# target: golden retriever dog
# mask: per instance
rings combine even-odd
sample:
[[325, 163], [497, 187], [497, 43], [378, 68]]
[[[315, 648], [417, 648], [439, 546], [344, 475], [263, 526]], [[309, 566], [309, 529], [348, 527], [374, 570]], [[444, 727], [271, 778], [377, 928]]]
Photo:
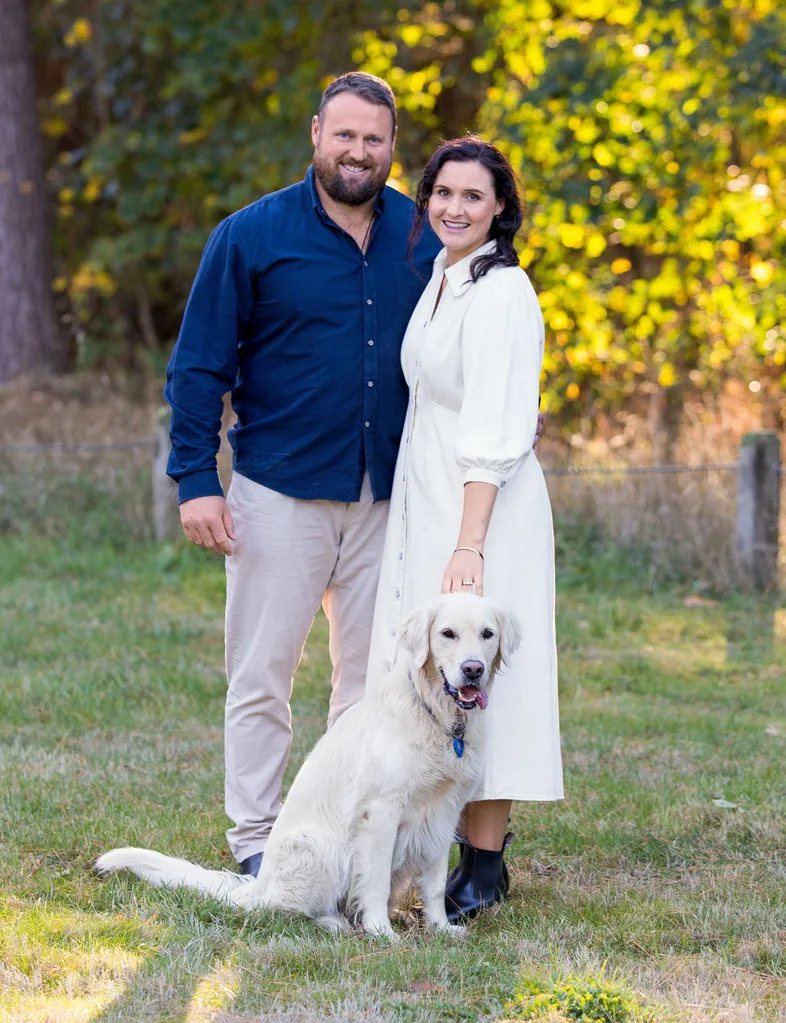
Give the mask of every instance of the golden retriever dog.
[[374, 680], [363, 699], [343, 714], [314, 747], [296, 777], [270, 835], [257, 879], [205, 868], [143, 848], [120, 848], [102, 855], [94, 865], [101, 874], [127, 868], [156, 886], [187, 886], [244, 909], [269, 908], [304, 914], [332, 932], [348, 931], [355, 922], [368, 934], [398, 940], [391, 923], [400, 893], [414, 883], [422, 900], [425, 924], [434, 931], [461, 935], [465, 928], [447, 923], [445, 908], [445, 889], [449, 850], [462, 807], [471, 799], [481, 776], [486, 732], [486, 710], [497, 671], [520, 644], [517, 622], [485, 599], [472, 594], [451, 594], [415, 611], [402, 626], [393, 665], [382, 678]]

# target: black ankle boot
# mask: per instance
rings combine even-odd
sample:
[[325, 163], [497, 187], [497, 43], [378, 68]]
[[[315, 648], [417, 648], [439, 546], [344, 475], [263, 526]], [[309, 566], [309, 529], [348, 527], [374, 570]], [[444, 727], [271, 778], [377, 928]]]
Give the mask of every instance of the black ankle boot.
[[509, 876], [504, 860], [504, 850], [513, 835], [506, 835], [502, 850], [496, 851], [476, 849], [467, 841], [460, 842], [461, 856], [459, 863], [450, 876], [446, 888], [446, 909], [448, 921], [455, 922], [472, 917], [483, 908], [498, 902], [507, 897], [509, 890]]

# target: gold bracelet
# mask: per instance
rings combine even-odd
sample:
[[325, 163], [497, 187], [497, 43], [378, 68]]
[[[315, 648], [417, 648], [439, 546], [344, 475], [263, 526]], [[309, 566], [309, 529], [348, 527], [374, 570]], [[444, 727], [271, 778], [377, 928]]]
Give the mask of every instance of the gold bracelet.
[[480, 556], [481, 561], [485, 561], [483, 553], [475, 548], [467, 546], [460, 546], [454, 549], [454, 553], [463, 550], [470, 551]]

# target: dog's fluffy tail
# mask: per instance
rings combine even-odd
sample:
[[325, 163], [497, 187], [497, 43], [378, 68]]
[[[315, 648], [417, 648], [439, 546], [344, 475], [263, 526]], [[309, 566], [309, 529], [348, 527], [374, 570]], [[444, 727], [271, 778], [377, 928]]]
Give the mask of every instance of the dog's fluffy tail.
[[199, 890], [203, 893], [228, 903], [232, 902], [231, 892], [253, 879], [227, 871], [208, 870], [183, 859], [170, 857], [151, 850], [131, 847], [113, 849], [99, 857], [93, 868], [99, 873], [106, 874], [126, 868], [157, 887], [172, 887], [183, 886]]

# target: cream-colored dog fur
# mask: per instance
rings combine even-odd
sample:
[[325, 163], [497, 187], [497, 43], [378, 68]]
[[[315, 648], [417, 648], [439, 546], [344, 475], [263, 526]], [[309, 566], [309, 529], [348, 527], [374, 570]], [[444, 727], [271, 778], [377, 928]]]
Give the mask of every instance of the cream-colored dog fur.
[[[401, 629], [394, 665], [318, 742], [301, 768], [271, 832], [258, 877], [252, 880], [230, 872], [204, 869], [188, 862], [143, 849], [120, 848], [100, 856], [95, 867], [102, 874], [126, 868], [157, 886], [188, 886], [245, 909], [272, 908], [305, 914], [333, 932], [344, 931], [356, 920], [366, 932], [396, 940], [389, 917], [396, 912], [397, 894], [414, 882], [421, 896], [427, 926], [437, 931], [460, 934], [464, 928], [447, 923], [444, 900], [449, 849], [462, 807], [474, 794], [483, 764], [486, 721], [484, 706], [496, 672], [521, 642], [517, 623], [482, 597], [453, 593], [413, 613]], [[481, 662], [480, 696], [472, 692], [461, 669], [468, 661]], [[463, 754], [458, 757], [454, 736], [463, 732]]]

